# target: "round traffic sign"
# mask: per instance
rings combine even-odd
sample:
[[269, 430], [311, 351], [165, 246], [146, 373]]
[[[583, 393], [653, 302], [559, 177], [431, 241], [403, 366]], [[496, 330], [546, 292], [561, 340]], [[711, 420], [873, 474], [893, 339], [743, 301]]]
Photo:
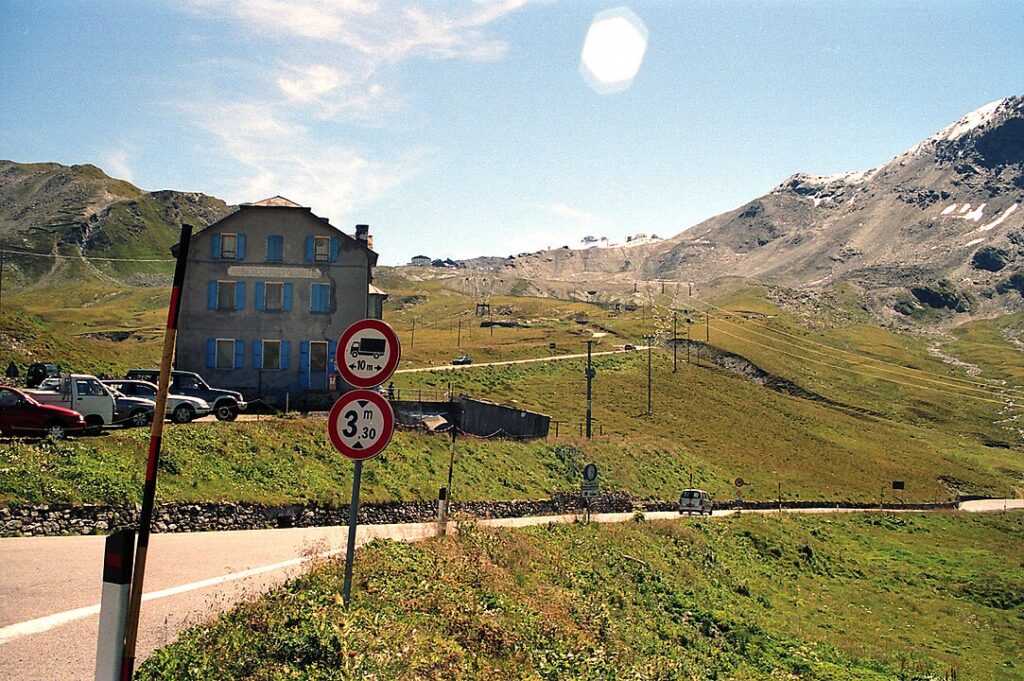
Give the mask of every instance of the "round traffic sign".
[[598, 476], [598, 467], [593, 463], [588, 463], [583, 470], [583, 477], [585, 481], [590, 482], [595, 481]]
[[737, 477], [734, 482], [735, 486], [739, 488], [745, 485], [745, 481], [741, 478]]
[[388, 323], [375, 319], [363, 319], [350, 325], [340, 336], [336, 356], [336, 367], [343, 380], [357, 388], [371, 388], [380, 385], [392, 375], [399, 363], [401, 352], [400, 344], [397, 334]]
[[379, 454], [388, 444], [393, 434], [395, 422], [393, 411], [388, 401], [378, 393], [370, 390], [353, 390], [342, 395], [334, 404], [329, 414], [327, 426], [330, 439], [334, 447], [345, 456], [354, 460], [367, 460]]

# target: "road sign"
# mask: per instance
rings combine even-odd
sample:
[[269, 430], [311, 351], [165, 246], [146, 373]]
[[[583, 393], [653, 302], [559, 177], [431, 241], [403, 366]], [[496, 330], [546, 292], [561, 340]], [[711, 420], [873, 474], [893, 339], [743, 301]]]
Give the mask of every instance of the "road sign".
[[385, 322], [375, 319], [363, 319], [352, 324], [340, 335], [336, 355], [336, 367], [344, 381], [357, 388], [371, 388], [380, 385], [392, 375], [399, 363], [401, 352], [399, 339], [393, 328]]
[[372, 458], [381, 452], [388, 444], [393, 434], [395, 421], [393, 412], [387, 400], [377, 392], [366, 390], [354, 390], [342, 395], [333, 406], [328, 417], [328, 433], [333, 446], [346, 457], [358, 461], [362, 461]]
[[745, 481], [741, 478], [737, 477], [734, 482], [735, 486], [739, 488], [743, 487], [745, 485]]
[[596, 481], [598, 476], [598, 469], [595, 463], [588, 463], [583, 470], [583, 479], [588, 482]]

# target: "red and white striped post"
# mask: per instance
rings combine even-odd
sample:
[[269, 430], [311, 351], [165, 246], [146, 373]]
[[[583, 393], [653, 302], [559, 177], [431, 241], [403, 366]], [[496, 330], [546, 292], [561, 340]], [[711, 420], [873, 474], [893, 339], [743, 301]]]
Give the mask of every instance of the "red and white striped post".
[[108, 536], [105, 542], [102, 589], [95, 670], [95, 681], [118, 681], [120, 675], [133, 563], [135, 532], [130, 529], [122, 529]]
[[[134, 672], [135, 654], [145, 570], [156, 490], [156, 481], [160, 452], [164, 418], [153, 418], [138, 534], [138, 538], [128, 611], [124, 646], [121, 663], [120, 681], [131, 681]], [[183, 224], [179, 243], [166, 327], [155, 411], [156, 415], [165, 415], [171, 368], [175, 346], [182, 290], [192, 230], [191, 225]]]

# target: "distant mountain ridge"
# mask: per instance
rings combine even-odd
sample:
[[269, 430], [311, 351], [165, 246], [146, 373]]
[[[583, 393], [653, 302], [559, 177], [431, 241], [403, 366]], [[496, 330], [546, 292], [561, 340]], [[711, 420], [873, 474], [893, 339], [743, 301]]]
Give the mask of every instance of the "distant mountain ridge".
[[508, 275], [536, 280], [549, 277], [630, 281], [652, 279], [707, 281], [720, 276], [739, 275], [792, 287], [822, 288], [844, 280], [861, 287], [886, 306], [904, 302], [911, 308], [923, 301], [909, 298], [914, 287], [927, 286], [958, 290], [970, 309], [1020, 309], [1021, 296], [1006, 295], [1008, 274], [1024, 268], [1024, 97], [1014, 96], [984, 105], [881, 166], [865, 171], [825, 176], [798, 173], [786, 179], [768, 194], [699, 224], [663, 242], [626, 249], [551, 250], [510, 259], [501, 266]]
[[[199, 227], [209, 224], [234, 210], [222, 200], [199, 193], [166, 190], [147, 192], [126, 181], [109, 177], [99, 168], [90, 164], [66, 166], [56, 163], [20, 163], [0, 160], [0, 242], [30, 251], [128, 259], [169, 258], [169, 247], [178, 240], [181, 224], [187, 222]], [[10, 257], [29, 279], [50, 265], [44, 261], [20, 258], [15, 254]], [[112, 274], [130, 274], [147, 268], [127, 263], [112, 262], [107, 269]]]

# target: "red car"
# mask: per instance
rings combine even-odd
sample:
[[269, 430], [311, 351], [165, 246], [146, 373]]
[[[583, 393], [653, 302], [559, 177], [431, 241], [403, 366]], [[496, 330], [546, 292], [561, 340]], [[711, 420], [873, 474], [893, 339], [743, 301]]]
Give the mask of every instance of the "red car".
[[40, 434], [60, 439], [71, 433], [77, 433], [85, 430], [86, 424], [83, 416], [78, 412], [65, 408], [41, 404], [21, 391], [7, 386], [0, 386], [0, 431], [3, 435], [26, 434]]

